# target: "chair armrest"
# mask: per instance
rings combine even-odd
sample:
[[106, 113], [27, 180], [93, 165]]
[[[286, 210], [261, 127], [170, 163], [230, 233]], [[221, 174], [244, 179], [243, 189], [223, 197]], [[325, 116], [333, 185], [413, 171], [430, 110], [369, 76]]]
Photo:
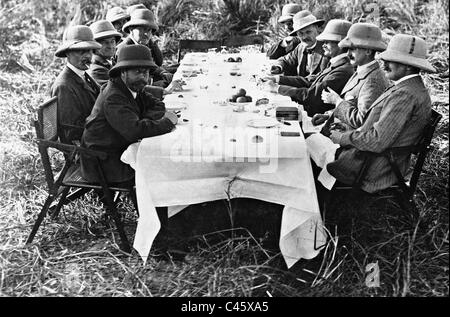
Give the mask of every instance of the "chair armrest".
[[96, 157], [102, 160], [106, 159], [108, 155], [106, 152], [92, 150], [84, 148], [79, 146], [66, 144], [58, 142], [50, 141], [46, 140], [38, 139], [38, 142], [43, 145], [54, 148], [61, 151], [65, 153], [78, 153], [82, 155], [91, 156]]

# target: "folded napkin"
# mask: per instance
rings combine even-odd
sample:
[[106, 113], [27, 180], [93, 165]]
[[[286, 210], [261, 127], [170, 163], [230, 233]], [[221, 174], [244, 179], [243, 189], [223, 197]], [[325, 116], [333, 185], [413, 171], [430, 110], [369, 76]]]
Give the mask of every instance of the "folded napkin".
[[326, 168], [327, 164], [335, 160], [335, 156], [336, 150], [340, 147], [338, 144], [334, 144], [330, 139], [319, 133], [312, 135], [306, 139], [306, 143], [308, 151], [311, 157], [318, 167], [323, 168], [319, 175], [318, 179], [323, 185], [323, 186], [329, 190], [332, 188], [336, 180], [333, 176], [329, 174]]

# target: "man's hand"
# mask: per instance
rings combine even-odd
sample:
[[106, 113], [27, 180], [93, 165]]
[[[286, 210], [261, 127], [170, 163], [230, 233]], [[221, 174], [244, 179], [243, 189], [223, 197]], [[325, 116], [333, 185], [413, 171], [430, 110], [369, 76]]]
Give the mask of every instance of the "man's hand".
[[339, 144], [340, 141], [343, 133], [342, 133], [337, 130], [331, 130], [331, 132], [330, 139], [334, 142], [332, 143]]
[[163, 118], [165, 118], [169, 119], [172, 123], [174, 125], [176, 125], [178, 121], [178, 117], [177, 114], [176, 114], [172, 112], [168, 111], [167, 113], [166, 111]]
[[329, 87], [328, 87], [322, 91], [322, 95], [321, 96], [324, 103], [338, 105], [342, 100], [338, 93], [337, 93]]
[[330, 116], [325, 114], [315, 114], [312, 119], [312, 124], [315, 126], [319, 125], [325, 122], [329, 119]]
[[171, 82], [168, 87], [164, 89], [164, 94], [170, 94], [174, 92], [182, 91], [183, 89], [183, 85], [186, 85], [186, 83], [181, 80], [178, 79]]
[[262, 81], [260, 85], [261, 89], [265, 91], [274, 93], [278, 93], [279, 85], [272, 80], [268, 80], [266, 81]]
[[270, 71], [271, 74], [280, 74], [282, 73], [282, 69], [281, 67], [276, 65], [272, 65]]
[[349, 126], [344, 123], [339, 122], [331, 124], [330, 129], [330, 130], [334, 130], [340, 132], [345, 132], [349, 130]]
[[288, 36], [284, 38], [281, 43], [281, 47], [285, 47], [284, 48], [288, 46], [292, 41], [294, 37], [292, 36]]

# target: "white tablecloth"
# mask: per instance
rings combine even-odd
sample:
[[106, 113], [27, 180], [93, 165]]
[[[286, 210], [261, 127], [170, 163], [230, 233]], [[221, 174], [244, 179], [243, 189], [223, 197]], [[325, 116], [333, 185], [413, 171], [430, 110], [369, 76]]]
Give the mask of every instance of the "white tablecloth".
[[[210, 201], [241, 197], [253, 198], [284, 205], [280, 238], [280, 250], [289, 268], [301, 258], [310, 259], [316, 256], [326, 240], [319, 211], [315, 186], [305, 141], [298, 123], [294, 121], [269, 128], [256, 128], [247, 126], [248, 120], [265, 118], [265, 110], [281, 105], [296, 106], [288, 98], [263, 92], [257, 89], [252, 75], [264, 70], [267, 64], [263, 55], [254, 55], [249, 64], [250, 56], [242, 56], [244, 61], [238, 66], [233, 63], [222, 63], [223, 55], [211, 59], [202, 54], [187, 54], [174, 78], [181, 77], [186, 67], [200, 69], [203, 73], [194, 78], [187, 78], [188, 84], [186, 91], [167, 96], [165, 101], [168, 106], [184, 105], [188, 108], [183, 111], [180, 123], [172, 133], [145, 139], [129, 146], [122, 156], [122, 161], [131, 165], [136, 171], [136, 188], [140, 216], [135, 237], [134, 246], [145, 262], [160, 226], [155, 207], [169, 206], [177, 210], [182, 206]], [[245, 112], [235, 112], [232, 105], [220, 103], [239, 88], [244, 88], [255, 100], [264, 97], [270, 99], [270, 104], [265, 106], [248, 105]], [[300, 136], [288, 137], [279, 136], [281, 131], [300, 132]], [[229, 76], [230, 67], [238, 68], [241, 76]]]

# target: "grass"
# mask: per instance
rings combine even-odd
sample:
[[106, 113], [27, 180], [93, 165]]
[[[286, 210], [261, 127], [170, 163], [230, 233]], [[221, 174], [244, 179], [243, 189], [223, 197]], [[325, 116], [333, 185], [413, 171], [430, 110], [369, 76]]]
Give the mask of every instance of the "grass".
[[[105, 221], [102, 207], [95, 195], [90, 195], [66, 207], [57, 220], [46, 219], [32, 245], [24, 246], [28, 233], [46, 197], [46, 186], [31, 121], [39, 104], [47, 99], [50, 86], [62, 66], [62, 61], [51, 56], [55, 49], [54, 44], [42, 57], [36, 73], [30, 74], [8, 67], [0, 71], [0, 296], [217, 296], [221, 297], [246, 296], [427, 296], [448, 296], [448, 231], [448, 152], [448, 76], [440, 74], [424, 76], [435, 101], [434, 108], [444, 114], [433, 139], [434, 150], [429, 154], [418, 188], [416, 202], [421, 216], [414, 220], [400, 210], [394, 201], [351, 194], [341, 197], [327, 223], [330, 239], [324, 251], [313, 260], [301, 260], [288, 271], [277, 247], [281, 220], [281, 206], [247, 199], [239, 199], [229, 204], [225, 202], [212, 202], [193, 206], [171, 218], [172, 244], [189, 252], [185, 262], [167, 262], [150, 259], [144, 266], [136, 253], [126, 258], [118, 247], [114, 227]], [[448, 66], [448, 35], [432, 37], [434, 45], [430, 58], [444, 73]], [[120, 208], [129, 238], [133, 236], [136, 226], [136, 216], [128, 199], [124, 198]], [[367, 277], [366, 266], [370, 263], [378, 263], [380, 270], [380, 288], [367, 288], [365, 282]], [[234, 215], [234, 229], [230, 228], [230, 206]]]

